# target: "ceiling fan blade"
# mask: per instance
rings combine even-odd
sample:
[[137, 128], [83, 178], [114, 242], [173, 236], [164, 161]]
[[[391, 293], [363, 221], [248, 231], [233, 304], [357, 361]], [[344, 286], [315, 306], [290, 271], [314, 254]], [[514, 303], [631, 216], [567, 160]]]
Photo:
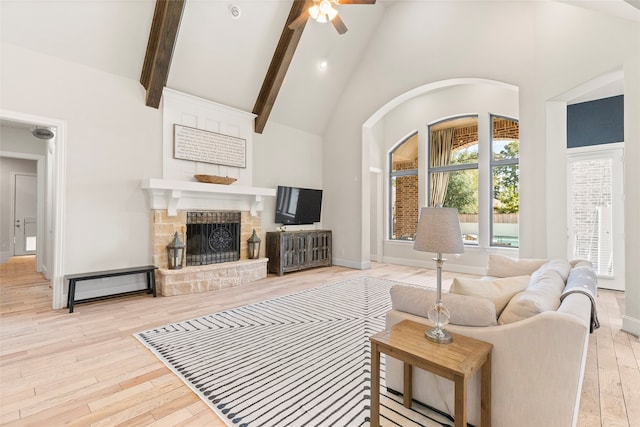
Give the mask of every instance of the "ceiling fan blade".
[[338, 0], [338, 4], [344, 5], [349, 4], [375, 4], [376, 0]]
[[303, 12], [294, 20], [289, 24], [288, 28], [292, 30], [295, 30], [301, 26], [306, 22], [309, 17], [309, 12], [307, 8], [305, 8]]
[[347, 32], [348, 29], [342, 20], [339, 15], [336, 15], [333, 20], [331, 20], [332, 23], [335, 28], [339, 34], [343, 34]]

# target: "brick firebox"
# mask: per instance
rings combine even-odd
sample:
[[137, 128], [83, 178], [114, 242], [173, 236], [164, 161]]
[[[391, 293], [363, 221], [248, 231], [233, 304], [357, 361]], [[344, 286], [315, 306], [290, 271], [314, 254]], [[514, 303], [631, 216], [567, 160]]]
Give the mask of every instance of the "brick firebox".
[[182, 241], [186, 242], [186, 223], [187, 211], [177, 211], [177, 215], [171, 217], [166, 209], [154, 209], [152, 213], [152, 236], [154, 265], [158, 266], [156, 277], [156, 283], [159, 294], [166, 296], [211, 291], [245, 284], [267, 277], [267, 258], [253, 259], [248, 259], [247, 241], [255, 228], [257, 234], [264, 240], [262, 231], [261, 218], [260, 214], [253, 215], [248, 211], [241, 211], [240, 260], [215, 264], [196, 266], [185, 266], [181, 269], [175, 270], [168, 270], [167, 251], [166, 247], [172, 240], [177, 231]]

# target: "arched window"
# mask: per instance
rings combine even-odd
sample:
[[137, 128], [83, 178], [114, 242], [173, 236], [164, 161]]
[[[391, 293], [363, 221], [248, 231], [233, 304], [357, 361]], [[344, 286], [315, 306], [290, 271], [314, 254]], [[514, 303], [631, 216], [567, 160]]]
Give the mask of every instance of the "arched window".
[[414, 240], [418, 218], [418, 198], [419, 194], [418, 185], [418, 133], [415, 132], [397, 145], [390, 153], [390, 181], [389, 185], [390, 193], [390, 211], [389, 238], [393, 240]]

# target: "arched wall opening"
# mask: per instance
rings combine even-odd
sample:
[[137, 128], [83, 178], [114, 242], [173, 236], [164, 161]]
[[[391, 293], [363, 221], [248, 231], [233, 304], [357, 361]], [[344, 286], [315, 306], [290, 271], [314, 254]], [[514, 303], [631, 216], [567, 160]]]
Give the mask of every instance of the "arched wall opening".
[[[362, 157], [363, 161], [362, 178], [362, 254], [371, 254], [370, 259], [398, 264], [425, 267], [431, 266], [424, 255], [413, 251], [411, 242], [391, 241], [387, 238], [389, 192], [387, 179], [389, 175], [387, 155], [391, 148], [412, 132], [418, 132], [419, 146], [419, 163], [425, 166], [428, 125], [442, 120], [462, 115], [476, 115], [483, 118], [479, 123], [478, 132], [489, 134], [489, 118], [491, 114], [519, 117], [519, 87], [499, 81], [475, 78], [458, 78], [429, 83], [400, 95], [382, 106], [362, 126]], [[468, 248], [464, 254], [448, 261], [448, 267], [453, 271], [482, 274], [489, 254], [486, 249]], [[426, 206], [425, 191], [427, 180], [424, 167], [419, 174], [420, 206]], [[494, 248], [490, 252], [502, 252], [517, 256], [517, 251]]]

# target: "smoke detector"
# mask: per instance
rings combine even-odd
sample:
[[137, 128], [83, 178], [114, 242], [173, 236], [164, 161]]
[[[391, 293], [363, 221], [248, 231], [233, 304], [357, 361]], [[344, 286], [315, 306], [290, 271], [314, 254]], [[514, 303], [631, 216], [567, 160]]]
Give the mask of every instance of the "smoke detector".
[[37, 138], [39, 139], [48, 140], [54, 138], [55, 134], [54, 133], [50, 128], [42, 127], [36, 127], [36, 128], [32, 130], [32, 135]]
[[239, 19], [241, 15], [241, 10], [239, 6], [235, 5], [230, 5], [229, 8], [229, 12], [234, 19]]

